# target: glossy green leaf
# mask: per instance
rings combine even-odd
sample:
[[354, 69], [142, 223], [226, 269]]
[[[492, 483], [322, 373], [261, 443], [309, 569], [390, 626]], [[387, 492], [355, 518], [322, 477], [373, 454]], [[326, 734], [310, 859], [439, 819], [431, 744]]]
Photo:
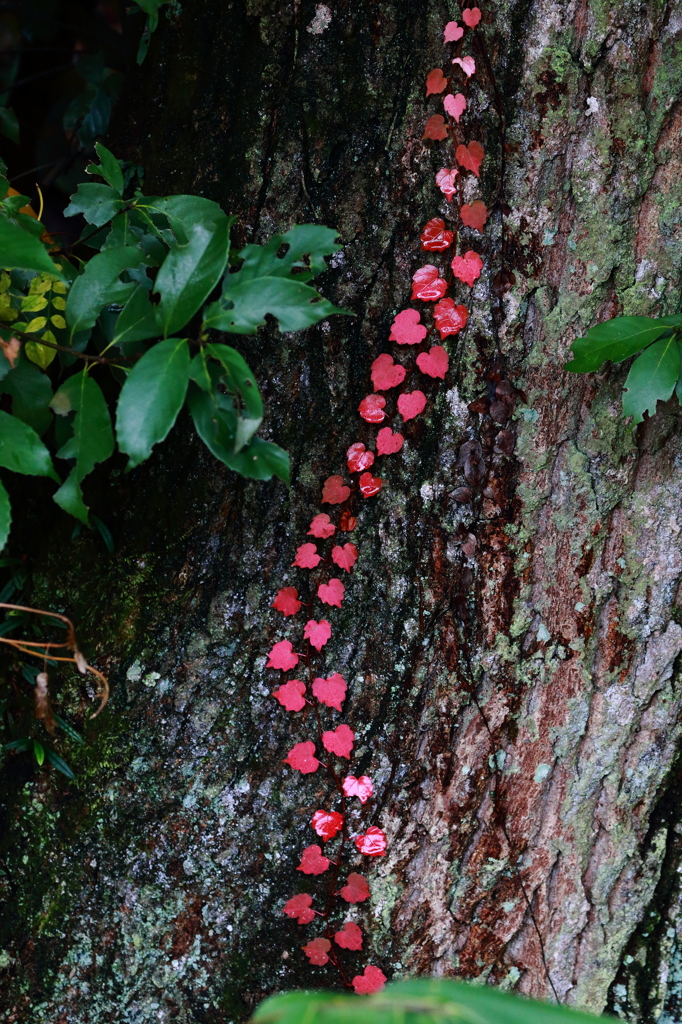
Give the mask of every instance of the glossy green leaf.
[[109, 221], [124, 208], [125, 204], [119, 193], [109, 185], [94, 183], [81, 183], [78, 187], [77, 191], [71, 198], [71, 202], [64, 212], [64, 216], [69, 217], [81, 214], [88, 223], [100, 227]]
[[180, 330], [198, 310], [219, 282], [227, 263], [229, 248], [229, 220], [223, 213], [214, 224], [195, 223], [188, 228], [188, 243], [172, 245], [158, 273], [154, 287], [160, 298], [156, 311], [158, 325], [165, 336]]
[[138, 285], [126, 303], [117, 320], [113, 337], [113, 343], [121, 345], [136, 341], [144, 340], [154, 337], [158, 337], [159, 331], [154, 308], [149, 300], [149, 291], [142, 285]]
[[9, 495], [0, 480], [0, 552], [4, 547], [8, 539], [11, 523], [11, 509]]
[[262, 422], [263, 414], [263, 404], [254, 375], [241, 355], [232, 347], [219, 344], [208, 344], [205, 348], [206, 354], [220, 363], [222, 371], [222, 379], [228, 391], [239, 398], [244, 411], [240, 408], [236, 409], [238, 415], [235, 440], [235, 454], [249, 442]]
[[54, 751], [49, 748], [44, 748], [44, 759], [69, 779], [75, 779], [75, 774], [63, 758]]
[[65, 314], [72, 336], [77, 332], [93, 327], [103, 307], [112, 304], [124, 304], [130, 297], [137, 286], [134, 282], [123, 283], [118, 279], [124, 270], [136, 267], [145, 262], [145, 258], [138, 248], [127, 246], [108, 250], [93, 256], [85, 266], [85, 270], [72, 284], [67, 300]]
[[248, 478], [266, 480], [276, 476], [288, 484], [290, 480], [290, 462], [288, 454], [277, 445], [255, 437], [247, 447], [235, 452], [237, 417], [230, 398], [212, 391], [207, 392], [192, 384], [188, 396], [188, 404], [197, 432], [214, 456], [230, 468]]
[[95, 173], [101, 176], [122, 196], [124, 189], [124, 176], [119, 162], [116, 158], [100, 141], [95, 144], [95, 149], [100, 161], [100, 167], [92, 165], [86, 169], [91, 173]]
[[57, 458], [75, 459], [76, 463], [66, 480], [54, 496], [55, 503], [88, 526], [88, 510], [83, 501], [81, 486], [83, 480], [92, 470], [96, 464], [107, 459], [115, 449], [109, 411], [99, 385], [83, 371], [66, 380], [54, 395], [53, 404], [62, 416], [75, 411], [72, 437], [57, 451]]
[[646, 411], [651, 417], [655, 414], [658, 401], [667, 401], [671, 396], [680, 375], [680, 344], [674, 336], [657, 341], [645, 350], [633, 363], [625, 382], [625, 391], [623, 397], [623, 414], [627, 417], [632, 415], [634, 424], [642, 422]]
[[[4, 216], [0, 216], [0, 266], [6, 269], [18, 268], [22, 269], [48, 273], [62, 279], [62, 275], [48, 254], [43, 244], [35, 234]], [[39, 226], [39, 231], [43, 230], [39, 222], [27, 217]]]
[[280, 277], [265, 277], [242, 281], [238, 273], [227, 276], [225, 290], [221, 298], [207, 307], [204, 316], [204, 327], [232, 333], [251, 334], [256, 333], [258, 327], [266, 324], [265, 315], [270, 314], [279, 320], [279, 329], [283, 332], [302, 330], [334, 314], [352, 315], [322, 298], [314, 288], [290, 278]]
[[227, 217], [219, 205], [213, 201], [200, 196], [184, 195], [178, 195], [165, 198], [145, 197], [137, 203], [135, 209], [146, 216], [157, 231], [159, 220], [166, 219], [177, 242], [182, 245], [187, 244], [189, 240], [192, 226], [199, 223], [212, 232], [222, 220], [227, 220], [228, 231], [236, 217]]
[[614, 318], [590, 329], [585, 336], [575, 340], [571, 346], [574, 358], [563, 367], [568, 370], [581, 373], [597, 371], [605, 361], [609, 360], [615, 363], [621, 362], [641, 351], [671, 329], [682, 325], [682, 316], [675, 315], [657, 319], [632, 316]]
[[184, 402], [188, 384], [188, 375], [190, 358], [187, 340], [171, 338], [156, 344], [134, 365], [122, 389], [118, 403], [116, 417], [116, 431], [119, 448], [129, 456], [128, 469], [133, 468], [150, 456], [153, 445], [163, 440], [171, 429]]
[[503, 992], [488, 985], [436, 979], [417, 979], [389, 984], [381, 991], [370, 996], [347, 995], [334, 992], [296, 991], [272, 996], [261, 1003], [251, 1019], [254, 1024], [593, 1024], [598, 1018], [568, 1007], [527, 999], [512, 993]]
[[50, 404], [53, 394], [49, 377], [34, 364], [28, 360], [23, 349], [14, 368], [10, 370], [0, 384], [0, 391], [9, 395], [12, 400], [12, 415], [31, 426], [40, 437], [47, 431], [53, 420]]
[[[341, 249], [336, 230], [317, 225], [308, 224], [295, 226], [282, 235], [274, 235], [264, 246], [249, 244], [238, 254], [245, 260], [238, 271], [242, 281], [263, 277], [292, 276], [298, 282], [304, 283], [327, 269], [327, 265], [324, 256], [333, 254]], [[287, 250], [278, 255], [283, 249]]]
[[62, 483], [53, 466], [49, 452], [34, 429], [19, 419], [0, 410], [0, 467], [27, 475], [47, 476], [58, 483]]
[[35, 739], [33, 741], [33, 749], [36, 760], [39, 766], [42, 766], [45, 758], [45, 750], [41, 743]]

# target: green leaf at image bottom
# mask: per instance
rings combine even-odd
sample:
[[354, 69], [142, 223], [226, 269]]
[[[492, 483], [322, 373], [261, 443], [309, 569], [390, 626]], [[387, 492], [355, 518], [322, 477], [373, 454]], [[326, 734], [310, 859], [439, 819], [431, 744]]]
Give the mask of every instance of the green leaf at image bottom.
[[133, 468], [149, 457], [153, 446], [164, 439], [171, 429], [183, 405], [189, 380], [190, 353], [186, 339], [171, 338], [153, 345], [133, 367], [121, 391], [116, 412], [116, 434], [120, 450], [129, 455], [128, 470]]
[[252, 479], [268, 480], [274, 475], [289, 485], [290, 481], [290, 462], [288, 453], [275, 444], [256, 437], [236, 454], [234, 453], [237, 420], [231, 401], [222, 395], [203, 391], [193, 384], [188, 395], [188, 405], [198, 433], [213, 455], [234, 471], [245, 477]]
[[656, 413], [657, 401], [667, 401], [671, 396], [680, 374], [680, 346], [676, 338], [672, 337], [659, 340], [646, 349], [633, 363], [625, 383], [625, 391], [623, 397], [623, 416], [632, 416], [634, 424], [641, 423], [645, 412], [652, 416]]
[[382, 991], [368, 997], [325, 992], [291, 992], [273, 996], [261, 1003], [252, 1018], [253, 1024], [444, 1024], [458, 1022], [465, 1024], [594, 1024], [597, 1017], [565, 1007], [528, 999], [487, 986], [447, 980], [416, 979], [387, 985]]
[[4, 547], [8, 539], [11, 523], [11, 511], [9, 497], [2, 483], [0, 483], [0, 552]]

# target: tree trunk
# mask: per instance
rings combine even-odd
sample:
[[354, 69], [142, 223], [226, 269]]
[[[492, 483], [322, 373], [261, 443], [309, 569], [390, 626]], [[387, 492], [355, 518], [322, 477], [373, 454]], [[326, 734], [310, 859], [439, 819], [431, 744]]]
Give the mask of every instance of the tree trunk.
[[[504, 148], [492, 82], [480, 52], [461, 138], [485, 144], [481, 183], [466, 184], [465, 198], [494, 202], [504, 153], [508, 217], [495, 208], [482, 235], [465, 231], [462, 249], [479, 249], [486, 264], [476, 287], [456, 292], [472, 313], [466, 331], [448, 341], [452, 367], [444, 384], [423, 378], [428, 410], [404, 427], [405, 450], [386, 460], [382, 494], [358, 505], [358, 562], [319, 665], [350, 683], [343, 717], [358, 734], [353, 772], [372, 776], [377, 791], [370, 820], [389, 834], [389, 852], [372, 866], [365, 958], [392, 976], [430, 974], [477, 978], [597, 1011], [608, 1007], [631, 1020], [677, 1019], [680, 840], [678, 585], [682, 571], [681, 435], [677, 398], [641, 427], [628, 430], [620, 414], [623, 366], [581, 378], [562, 371], [572, 340], [591, 324], [619, 313], [670, 314], [680, 305], [680, 15], [672, 4], [581, 0], [493, 0], [481, 25], [507, 124]], [[370, 388], [369, 364], [385, 350], [392, 317], [408, 303], [411, 274], [426, 261], [418, 236], [427, 219], [449, 213], [433, 175], [451, 160], [449, 143], [421, 141], [425, 120], [441, 103], [423, 99], [425, 75], [443, 64], [442, 28], [457, 12], [442, 2], [343, 0], [327, 7], [304, 0], [183, 0], [181, 11], [162, 23], [144, 67], [130, 79], [114, 134], [117, 152], [145, 164], [147, 193], [202, 193], [238, 216], [237, 241], [264, 241], [276, 230], [312, 220], [338, 228], [345, 247], [322, 282], [324, 294], [356, 313], [294, 336], [270, 330], [238, 340], [269, 402], [266, 434], [291, 451], [294, 485], [245, 482], [213, 461], [183, 421], [145, 467], [94, 483], [90, 497], [117, 540], [113, 558], [89, 535], [70, 542], [71, 524], [40, 507], [29, 512], [12, 542], [33, 564], [32, 602], [73, 615], [86, 653], [110, 674], [113, 696], [103, 715], [89, 722], [84, 689], [64, 682], [59, 708], [83, 723], [88, 745], [67, 751], [78, 777], [73, 784], [14, 759], [5, 777], [3, 968], [6, 1022], [215, 1022], [242, 1019], [267, 992], [337, 982], [327, 968], [310, 968], [299, 948], [314, 933], [284, 918], [281, 902], [300, 889], [299, 852], [313, 841], [309, 815], [334, 797], [321, 772], [303, 777], [281, 761], [311, 730], [270, 698], [281, 674], [265, 668], [265, 653], [283, 636], [299, 642], [300, 626], [269, 608], [279, 586], [306, 588], [305, 573], [290, 567], [330, 474], [343, 473], [348, 444], [375, 436], [355, 411]], [[513, 418], [483, 416], [466, 408], [504, 380], [520, 389]], [[463, 504], [453, 497], [485, 464], [484, 493]], [[492, 288], [498, 270], [513, 271], [517, 283], [499, 300]]]

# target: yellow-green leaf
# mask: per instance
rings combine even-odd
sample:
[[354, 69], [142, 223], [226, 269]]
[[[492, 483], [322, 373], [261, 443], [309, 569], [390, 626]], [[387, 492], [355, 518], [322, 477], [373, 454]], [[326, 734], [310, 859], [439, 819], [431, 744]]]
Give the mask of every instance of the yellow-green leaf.
[[48, 304], [48, 300], [44, 294], [30, 294], [22, 299], [21, 304], [22, 311], [31, 312], [37, 312], [45, 308]]
[[60, 310], [64, 310], [66, 306], [66, 300], [63, 298], [58, 296], [53, 299], [53, 308]]
[[44, 329], [47, 324], [47, 317], [38, 317], [28, 322], [26, 329], [27, 333], [36, 333]]
[[51, 323], [56, 327], [60, 329], [66, 329], [66, 322], [63, 316], [59, 315], [54, 315], [50, 317]]
[[45, 346], [37, 342], [27, 342], [25, 346], [26, 355], [29, 360], [44, 370], [48, 368], [55, 358], [57, 354], [56, 350]]

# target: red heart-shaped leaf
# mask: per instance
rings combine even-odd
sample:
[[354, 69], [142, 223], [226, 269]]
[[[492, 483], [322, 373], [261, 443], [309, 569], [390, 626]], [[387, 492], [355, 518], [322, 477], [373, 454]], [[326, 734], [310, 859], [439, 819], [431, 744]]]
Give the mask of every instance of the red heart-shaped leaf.
[[[453, 240], [453, 232], [446, 230], [445, 222], [440, 218], [431, 218], [424, 227], [420, 236], [421, 243], [424, 250], [437, 252], [444, 251], [449, 248]], [[411, 310], [406, 312], [416, 312]], [[417, 322], [419, 317], [417, 312]]]
[[468, 311], [464, 305], [456, 305], [452, 299], [446, 298], [437, 303], [434, 309], [434, 319], [441, 338], [442, 339], [449, 335], [459, 333], [466, 325], [468, 317]]
[[438, 114], [430, 117], [426, 122], [422, 138], [440, 141], [446, 138], [448, 134], [448, 128], [445, 122], [443, 115]]
[[336, 709], [340, 712], [342, 709], [341, 705], [345, 699], [347, 689], [347, 685], [342, 676], [338, 673], [334, 673], [327, 678], [319, 677], [313, 680], [312, 688], [314, 696], [322, 703], [329, 707]]
[[383, 410], [386, 404], [386, 400], [382, 395], [372, 394], [362, 400], [359, 405], [358, 410], [361, 416], [366, 422], [373, 423], [380, 423], [387, 417]]
[[359, 488], [361, 493], [364, 498], [368, 498], [376, 495], [381, 491], [383, 484], [382, 478], [374, 477], [370, 472], [364, 472], [359, 479]]
[[390, 427], [386, 427], [381, 429], [378, 433], [376, 441], [377, 447], [377, 453], [380, 455], [386, 455], [395, 453], [401, 450], [404, 442], [403, 435], [397, 432], [393, 433]]
[[[419, 344], [427, 334], [427, 328], [420, 323], [420, 313], [413, 309], [406, 309], [396, 315], [392, 325], [389, 340], [408, 345]], [[445, 233], [450, 234], [452, 239], [452, 233]]]
[[346, 922], [341, 930], [335, 932], [334, 937], [337, 944], [343, 948], [351, 950], [358, 950], [362, 949], [363, 941], [362, 931], [358, 925], [352, 922]]
[[447, 86], [448, 83], [440, 67], [430, 72], [426, 79], [426, 96], [442, 93]]
[[457, 278], [471, 287], [480, 275], [483, 266], [483, 262], [480, 257], [475, 251], [469, 250], [462, 256], [455, 256], [451, 263], [452, 270]]
[[444, 379], [449, 366], [449, 358], [447, 352], [442, 346], [437, 345], [431, 347], [429, 353], [421, 352], [417, 358], [417, 364], [421, 372], [433, 378], [439, 378]]
[[487, 220], [487, 209], [484, 202], [480, 200], [476, 200], [471, 204], [463, 204], [460, 210], [460, 215], [464, 225], [481, 232]]
[[448, 114], [454, 118], [457, 123], [459, 123], [460, 118], [467, 106], [466, 99], [460, 92], [454, 95], [450, 94], [443, 99], [444, 108]]
[[450, 42], [457, 41], [463, 37], [464, 33], [464, 29], [455, 21], [451, 21], [445, 26], [444, 35], [444, 42]]
[[462, 19], [467, 26], [471, 29], [475, 29], [481, 19], [481, 10], [477, 7], [462, 10]]
[[456, 152], [456, 159], [460, 166], [471, 171], [478, 177], [480, 165], [485, 155], [484, 147], [476, 141], [471, 141], [468, 146], [458, 145]]
[[426, 403], [426, 396], [418, 389], [413, 392], [406, 392], [399, 396], [398, 401], [398, 410], [405, 421], [407, 421], [417, 416], [424, 410]]
[[374, 462], [374, 454], [370, 451], [366, 450], [364, 444], [358, 442], [350, 446], [346, 453], [347, 463], [350, 472], [361, 472], [371, 467]]
[[296, 614], [300, 608], [302, 603], [298, 599], [298, 593], [296, 588], [292, 587], [286, 587], [279, 590], [274, 599], [271, 606], [282, 613], [285, 617]]
[[371, 368], [371, 378], [375, 391], [387, 390], [400, 385], [403, 381], [406, 375], [406, 370], [402, 365], [395, 363], [392, 356], [388, 353], [384, 353], [377, 357], [373, 362]]
[[274, 691], [272, 695], [289, 711], [298, 712], [304, 707], [306, 702], [303, 696], [306, 690], [305, 684], [299, 680], [291, 680]]
[[343, 485], [343, 477], [336, 475], [328, 477], [323, 486], [322, 497], [322, 503], [339, 504], [345, 501], [350, 496], [350, 487]]
[[449, 169], [443, 168], [436, 174], [435, 179], [437, 185], [446, 198], [449, 204], [456, 191], [455, 180], [459, 172], [457, 169]]
[[420, 299], [424, 301], [433, 301], [441, 298], [446, 293], [448, 286], [446, 281], [440, 278], [438, 269], [431, 265], [426, 265], [414, 272], [411, 300]]

